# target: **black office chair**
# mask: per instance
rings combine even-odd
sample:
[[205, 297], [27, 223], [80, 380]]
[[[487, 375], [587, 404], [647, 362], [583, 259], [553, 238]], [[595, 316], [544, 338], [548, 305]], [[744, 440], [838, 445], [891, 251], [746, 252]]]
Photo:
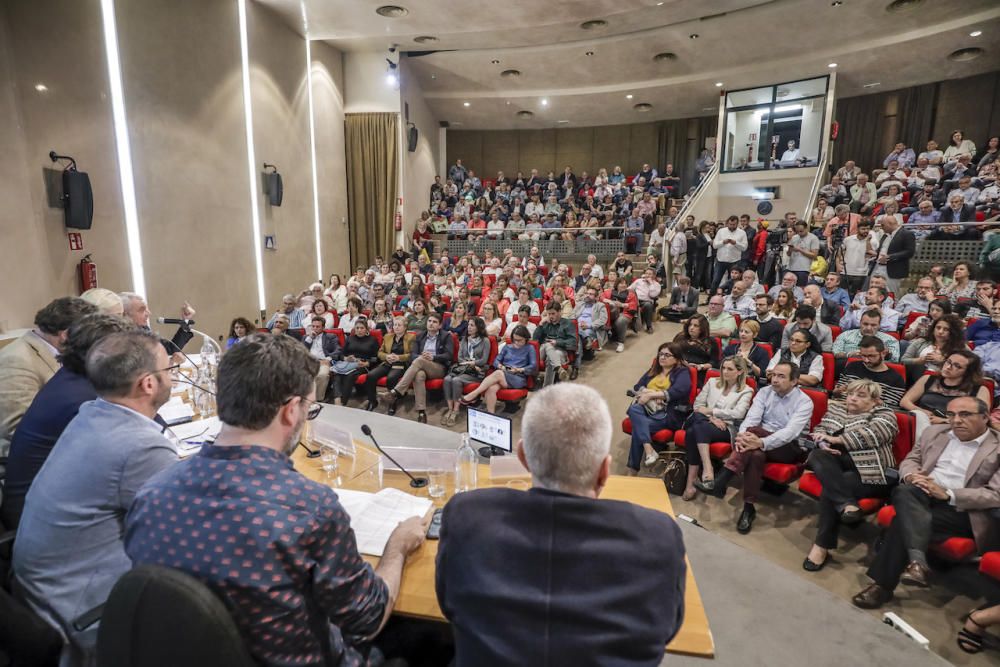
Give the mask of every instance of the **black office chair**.
[[199, 581], [177, 570], [158, 566], [140, 566], [124, 574], [114, 586], [102, 611], [97, 643], [98, 667], [251, 667], [256, 664], [250, 655], [228, 610], [217, 596]]

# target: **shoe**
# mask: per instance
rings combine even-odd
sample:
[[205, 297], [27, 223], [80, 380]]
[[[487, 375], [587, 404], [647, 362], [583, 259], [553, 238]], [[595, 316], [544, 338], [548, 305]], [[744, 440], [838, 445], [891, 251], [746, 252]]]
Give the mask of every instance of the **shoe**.
[[755, 507], [751, 506], [742, 511], [737, 523], [737, 531], [741, 534], [748, 534], [751, 530], [756, 514]]
[[574, 382], [578, 377], [579, 373], [579, 369], [577, 367], [573, 367], [570, 373], [569, 379]]
[[967, 653], [973, 654], [981, 652], [985, 648], [991, 648], [995, 650], [1000, 648], [1000, 639], [986, 631], [986, 626], [981, 625], [973, 618], [973, 614], [984, 609], [989, 607], [989, 603], [978, 608], [967, 614], [963, 621], [966, 623], [970, 623], [976, 627], [977, 631], [975, 632], [968, 630], [964, 627], [959, 631], [957, 638], [957, 643], [960, 649]]
[[900, 582], [912, 586], [924, 588], [929, 586], [930, 569], [925, 565], [917, 561], [911, 561], [907, 566], [900, 577]]
[[478, 397], [470, 400], [463, 397], [460, 401], [460, 404], [466, 407], [475, 406], [478, 402]]
[[440, 424], [443, 426], [450, 426], [451, 422], [452, 412], [448, 410], [442, 418]]
[[392, 416], [396, 414], [397, 405], [400, 395], [393, 389], [386, 394], [388, 400], [388, 404], [387, 415]]
[[653, 453], [651, 454], [647, 454], [644, 459], [645, 466], [649, 466], [655, 463], [659, 458], [658, 453]]
[[852, 598], [852, 603], [856, 606], [865, 609], [876, 609], [888, 602], [894, 597], [893, 592], [883, 588], [877, 584], [872, 584]]
[[374, 411], [377, 405], [377, 401], [370, 401], [372, 400], [368, 401], [365, 407], [366, 412], [367, 411]]
[[566, 368], [560, 367], [557, 373], [559, 381], [562, 382], [566, 382], [569, 376], [569, 373]]
[[417, 414], [417, 421], [420, 423], [426, 424], [427, 422], [427, 418], [426, 411], [422, 410], [420, 410]]
[[653, 328], [652, 326], [648, 326], [646, 329], [647, 334], [653, 334], [654, 332]]
[[699, 491], [707, 495], [722, 499], [724, 497], [726, 490], [726, 485], [717, 485], [715, 480], [711, 480], [703, 481], [699, 479], [694, 481], [693, 486]]
[[862, 522], [864, 519], [864, 513], [859, 509], [856, 510], [844, 511], [840, 513], [840, 522], [846, 525], [855, 525]]
[[620, 353], [624, 351], [624, 344], [622, 343], [618, 343], [616, 349], [616, 353]]
[[802, 565], [803, 569], [809, 572], [817, 572], [823, 569], [826, 563], [829, 559], [829, 554], [821, 563], [817, 564], [810, 560], [807, 556], [804, 560]]

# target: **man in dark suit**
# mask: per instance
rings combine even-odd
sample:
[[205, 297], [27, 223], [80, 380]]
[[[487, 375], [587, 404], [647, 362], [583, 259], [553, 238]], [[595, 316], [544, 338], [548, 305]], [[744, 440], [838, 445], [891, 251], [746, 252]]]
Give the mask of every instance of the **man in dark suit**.
[[426, 408], [426, 380], [444, 378], [453, 362], [456, 350], [453, 334], [441, 329], [441, 316], [434, 311], [427, 316], [426, 330], [419, 333], [412, 347], [411, 363], [395, 387], [389, 390], [388, 395], [390, 399], [388, 413], [394, 415], [398, 401], [413, 384], [418, 423], [427, 423]]
[[699, 295], [697, 290], [691, 286], [691, 280], [685, 276], [678, 276], [677, 281], [678, 286], [671, 291], [669, 304], [658, 311], [661, 317], [669, 321], [679, 322], [687, 319], [696, 314], [699, 303]]
[[683, 538], [675, 522], [667, 514], [624, 502], [597, 499], [609, 477], [612, 424], [606, 403], [594, 389], [579, 384], [561, 383], [541, 390], [527, 405], [516, 455], [532, 475], [533, 488], [526, 492], [504, 488], [483, 489], [455, 495], [444, 509], [436, 567], [436, 588], [439, 603], [455, 634], [457, 667], [502, 665], [579, 664], [660, 665], [665, 647], [681, 626], [684, 609], [685, 568]]
[[[958, 192], [953, 192], [948, 195], [948, 203], [941, 211], [939, 222], [943, 223], [974, 222], [976, 212], [973, 206], [965, 204], [962, 194]], [[936, 228], [926, 239], [933, 240], [978, 240], [982, 235], [975, 226], [969, 225], [949, 225]]]
[[310, 326], [302, 342], [309, 350], [311, 355], [320, 361], [319, 371], [315, 379], [315, 392], [318, 401], [324, 401], [329, 385], [329, 381], [331, 362], [339, 358], [342, 351], [339, 337], [335, 334], [325, 332], [325, 319], [320, 316], [314, 316], [310, 322]]
[[959, 397], [948, 402], [946, 415], [949, 423], [931, 426], [924, 431], [914, 448], [899, 466], [900, 483], [892, 492], [892, 502], [896, 514], [875, 559], [867, 573], [874, 582], [853, 598], [854, 605], [868, 609], [877, 608], [892, 599], [894, 589], [899, 582], [916, 587], [928, 587], [930, 574], [926, 554], [931, 539], [938, 541], [953, 536], [974, 538], [979, 553], [1000, 549], [1000, 526], [989, 512], [1000, 507], [1000, 434], [990, 428], [989, 407], [976, 397]]
[[755, 298], [755, 315], [748, 319], [754, 319], [760, 324], [760, 330], [755, 339], [758, 342], [768, 343], [772, 348], [773, 352], [777, 353], [781, 348], [785, 324], [771, 312], [775, 299], [767, 294], [758, 294]]
[[882, 223], [883, 235], [876, 253], [876, 267], [884, 265], [887, 277], [887, 287], [888, 291], [899, 297], [899, 282], [909, 274], [909, 263], [916, 251], [916, 240], [913, 234], [909, 230], [902, 228], [897, 218], [887, 215], [882, 217]]

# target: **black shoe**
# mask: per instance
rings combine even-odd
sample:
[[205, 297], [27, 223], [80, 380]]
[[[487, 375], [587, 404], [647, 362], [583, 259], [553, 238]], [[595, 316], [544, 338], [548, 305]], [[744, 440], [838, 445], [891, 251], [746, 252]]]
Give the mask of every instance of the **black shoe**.
[[579, 368], [578, 368], [574, 366], [571, 371], [570, 374], [569, 378], [571, 381], [577, 379], [579, 374]]
[[864, 521], [864, 513], [860, 510], [846, 511], [841, 512], [840, 517], [841, 524], [849, 525], [855, 525]]
[[826, 563], [829, 559], [829, 554], [821, 563], [817, 564], [810, 560], [807, 556], [804, 560], [802, 565], [803, 569], [809, 572], [817, 572], [823, 569]]
[[374, 411], [377, 405], [376, 401], [369, 400], [366, 405], [365, 408], [366, 411]]
[[427, 422], [427, 416], [425, 411], [421, 410], [417, 412], [417, 421], [420, 423], [426, 424]]
[[741, 534], [747, 534], [751, 531], [752, 525], [756, 515], [756, 509], [751, 505], [743, 510], [737, 522], [737, 531]]
[[387, 393], [388, 401], [387, 415], [392, 416], [396, 414], [397, 405], [400, 395], [393, 389]]

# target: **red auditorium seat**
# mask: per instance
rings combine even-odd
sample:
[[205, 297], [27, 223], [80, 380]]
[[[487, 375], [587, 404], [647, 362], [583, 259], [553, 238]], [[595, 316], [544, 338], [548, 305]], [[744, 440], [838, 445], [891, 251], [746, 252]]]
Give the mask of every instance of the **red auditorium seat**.
[[836, 380], [836, 368], [834, 355], [830, 352], [822, 352], [822, 356], [824, 367], [824, 373], [821, 382], [821, 387], [828, 392], [832, 392], [835, 386]]
[[[901, 462], [913, 447], [915, 439], [915, 419], [911, 413], [895, 412], [898, 428], [897, 434], [893, 444], [893, 450], [897, 463]], [[813, 472], [805, 471], [798, 483], [798, 490], [815, 498], [819, 498], [822, 491], [822, 484]], [[882, 498], [864, 498], [859, 500], [859, 506], [862, 511], [867, 514], [873, 513], [884, 505], [886, 500]]]
[[[940, 542], [931, 544], [930, 550], [936, 555], [948, 560], [958, 562], [968, 559], [976, 554], [976, 545], [974, 539], [962, 537], [952, 537]], [[890, 505], [882, 508], [877, 514], [877, 524], [883, 528], [888, 528], [895, 516], [895, 509]]]
[[834, 325], [830, 325], [832, 340], [834, 341], [838, 338], [842, 331], [841, 327]]
[[[518, 403], [528, 396], [529, 391], [533, 389], [535, 385], [535, 376], [527, 376], [527, 387], [520, 389], [502, 389], [498, 391], [497, 396], [498, 400], [508, 403]], [[537, 341], [532, 340], [528, 343], [535, 348], [536, 357], [539, 361], [540, 369], [541, 369], [541, 361], [539, 345]]]
[[[780, 485], [787, 485], [799, 478], [804, 470], [803, 464], [797, 464], [775, 463], [765, 463], [763, 474], [763, 478]], [[815, 427], [826, 413], [828, 401], [827, 394], [822, 391], [811, 389], [802, 389], [813, 402], [814, 407], [809, 426], [810, 430]]]
[[989, 552], [983, 555], [980, 564], [979, 571], [984, 574], [996, 580], [1000, 581], [1000, 550], [993, 552]]
[[[663, 429], [652, 433], [653, 443], [666, 445], [670, 443], [674, 436], [674, 431], [670, 429]], [[697, 370], [689, 368], [691, 376], [691, 392], [689, 398], [689, 404], [693, 405], [698, 392]], [[632, 429], [630, 418], [627, 417], [623, 419], [621, 426], [624, 433], [631, 435]]]
[[907, 316], [903, 329], [904, 332], [911, 326], [914, 321], [923, 316], [928, 314], [924, 312], [915, 311], [911, 311]]

